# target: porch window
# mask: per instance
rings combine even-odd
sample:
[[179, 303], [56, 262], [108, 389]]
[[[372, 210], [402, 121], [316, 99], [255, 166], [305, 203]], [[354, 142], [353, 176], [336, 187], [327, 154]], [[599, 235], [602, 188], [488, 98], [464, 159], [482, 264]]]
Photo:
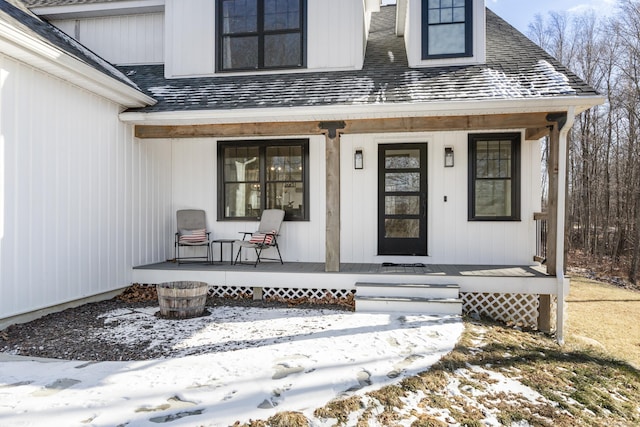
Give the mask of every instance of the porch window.
[[468, 57], [473, 55], [472, 48], [472, 36], [473, 0], [422, 0], [422, 59], [431, 59], [453, 57]]
[[218, 0], [218, 70], [225, 71], [294, 68], [304, 67], [304, 13], [306, 0]]
[[309, 220], [308, 169], [308, 154], [309, 140], [300, 140], [237, 141], [229, 142], [219, 142], [218, 147], [218, 218], [222, 220], [257, 220], [264, 209], [285, 209], [285, 220]]
[[468, 139], [469, 151], [469, 203], [468, 214], [469, 220], [496, 220], [505, 221], [520, 220], [520, 145], [521, 135], [517, 133], [506, 133], [504, 134], [470, 134]]

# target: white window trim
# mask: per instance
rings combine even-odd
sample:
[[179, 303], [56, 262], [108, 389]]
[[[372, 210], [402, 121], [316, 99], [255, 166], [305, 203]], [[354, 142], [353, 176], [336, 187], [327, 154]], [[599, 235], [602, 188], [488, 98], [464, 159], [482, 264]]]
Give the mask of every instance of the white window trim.
[[[461, 65], [481, 64], [486, 62], [486, 17], [484, 1], [473, 0], [473, 39], [472, 56], [453, 58], [422, 59], [422, 48], [421, 44], [422, 24], [421, 20], [422, 12], [422, 0], [407, 0], [408, 5], [404, 19], [404, 32], [409, 66], [413, 68]], [[398, 8], [399, 12], [404, 8]]]

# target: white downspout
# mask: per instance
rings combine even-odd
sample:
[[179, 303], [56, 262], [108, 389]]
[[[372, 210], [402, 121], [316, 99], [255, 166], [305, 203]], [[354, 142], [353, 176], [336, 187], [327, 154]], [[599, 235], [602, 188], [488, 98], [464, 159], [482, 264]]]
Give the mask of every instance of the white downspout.
[[568, 280], [565, 282], [564, 265], [565, 221], [566, 215], [565, 211], [566, 201], [567, 167], [567, 154], [568, 134], [574, 123], [575, 119], [575, 107], [568, 107], [566, 123], [560, 130], [558, 147], [559, 151], [558, 156], [558, 204], [557, 215], [556, 252], [557, 301], [557, 319], [556, 330], [557, 340], [560, 345], [564, 344], [565, 304], [565, 298], [568, 293]]

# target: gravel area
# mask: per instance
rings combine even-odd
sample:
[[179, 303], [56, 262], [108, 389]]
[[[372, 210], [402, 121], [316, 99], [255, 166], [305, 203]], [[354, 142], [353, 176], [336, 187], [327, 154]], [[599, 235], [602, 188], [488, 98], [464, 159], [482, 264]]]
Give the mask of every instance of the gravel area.
[[[133, 345], [129, 343], [118, 343], [102, 340], [96, 337], [101, 330], [117, 327], [117, 322], [106, 322], [103, 314], [118, 309], [138, 309], [157, 306], [159, 312], [155, 287], [150, 286], [142, 288], [128, 288], [123, 294], [110, 300], [87, 304], [48, 315], [30, 322], [12, 325], [0, 332], [0, 352], [15, 355], [58, 359], [92, 361], [137, 360], [145, 360], [172, 357], [171, 351], [162, 347], [148, 348], [148, 342], [142, 340]], [[208, 297], [206, 307], [224, 306], [279, 307], [289, 307], [292, 305], [282, 302], [255, 301], [251, 299], [230, 299]], [[348, 311], [349, 307], [333, 304], [296, 303], [295, 308], [317, 308]], [[209, 311], [205, 309], [205, 315], [209, 315]]]

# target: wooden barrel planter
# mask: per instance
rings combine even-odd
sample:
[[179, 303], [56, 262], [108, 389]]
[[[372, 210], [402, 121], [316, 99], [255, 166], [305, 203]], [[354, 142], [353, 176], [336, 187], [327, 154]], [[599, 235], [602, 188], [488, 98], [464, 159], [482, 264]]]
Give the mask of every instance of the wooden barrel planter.
[[204, 311], [208, 288], [207, 282], [183, 281], [162, 283], [157, 285], [157, 292], [160, 309], [160, 316], [166, 318], [183, 319], [201, 316]]

